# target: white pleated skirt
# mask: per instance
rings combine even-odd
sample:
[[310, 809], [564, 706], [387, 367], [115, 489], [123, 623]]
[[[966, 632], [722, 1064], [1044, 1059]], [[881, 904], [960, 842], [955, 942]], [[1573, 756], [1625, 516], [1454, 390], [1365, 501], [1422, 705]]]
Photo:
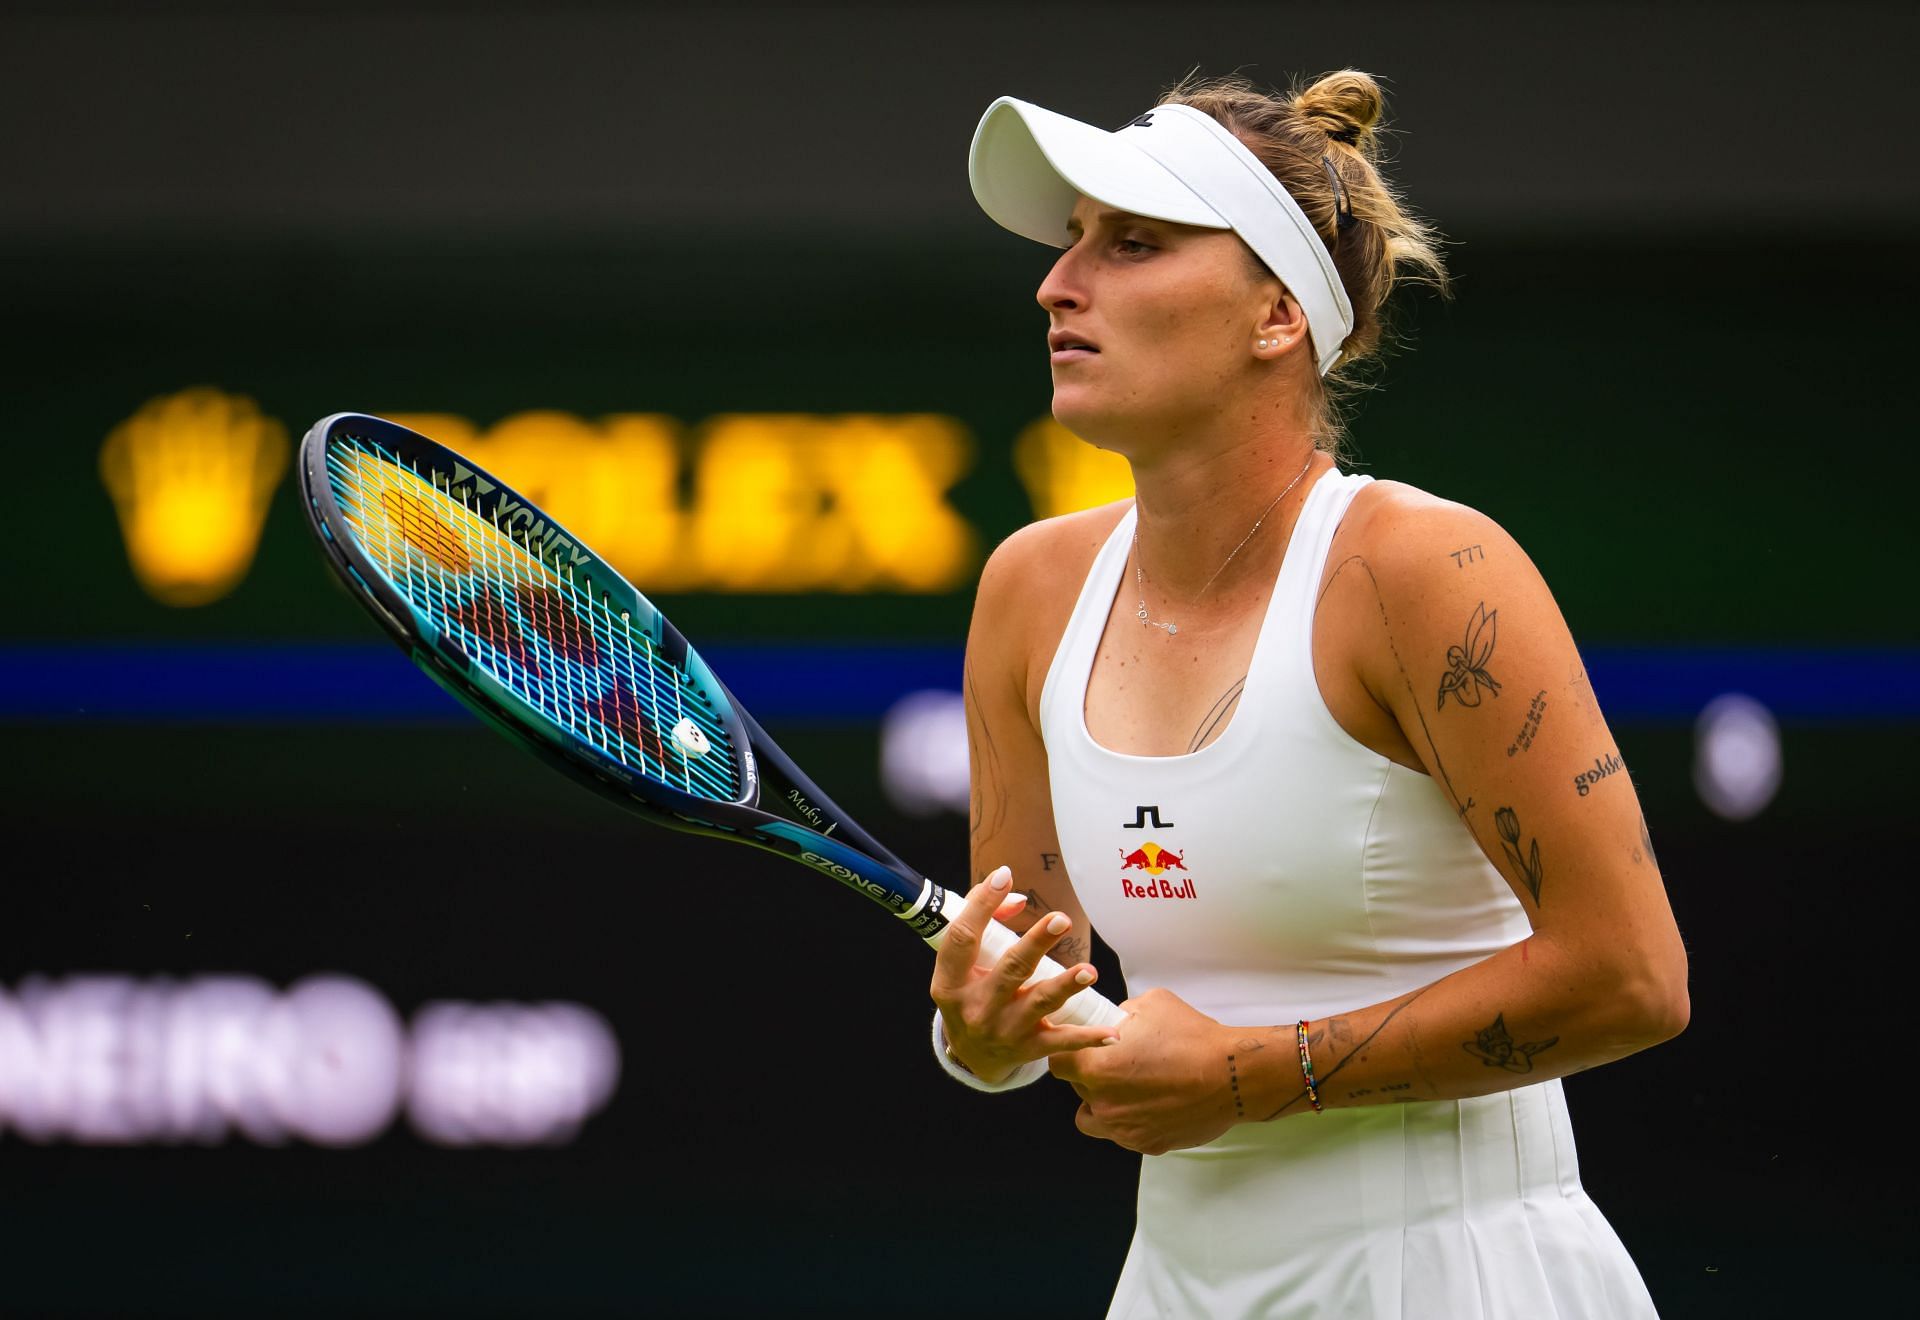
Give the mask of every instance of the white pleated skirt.
[[1163, 1317], [1347, 1320], [1641, 1320], [1657, 1313], [1626, 1248], [1580, 1185], [1571, 1127], [1560, 1082], [1553, 1081], [1480, 1098], [1335, 1110], [1237, 1127], [1206, 1147], [1143, 1159], [1136, 1232], [1109, 1311], [1111, 1320]]

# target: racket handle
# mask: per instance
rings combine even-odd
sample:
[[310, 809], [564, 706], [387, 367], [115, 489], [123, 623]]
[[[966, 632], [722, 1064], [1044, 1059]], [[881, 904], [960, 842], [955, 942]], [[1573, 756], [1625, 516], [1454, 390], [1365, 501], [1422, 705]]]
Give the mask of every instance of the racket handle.
[[[1079, 991], [1062, 1006], [1047, 1015], [1047, 1019], [1056, 1025], [1117, 1026], [1128, 1016], [1096, 989], [1089, 987]], [[998, 921], [990, 921], [983, 935], [977, 963], [983, 966], [992, 966], [1018, 941], [1019, 935]], [[1067, 970], [1049, 957], [1043, 956], [1039, 965], [1025, 985], [1057, 976]], [[943, 942], [945, 926], [925, 941], [936, 950]], [[956, 906], [962, 898], [956, 894], [951, 897]]]

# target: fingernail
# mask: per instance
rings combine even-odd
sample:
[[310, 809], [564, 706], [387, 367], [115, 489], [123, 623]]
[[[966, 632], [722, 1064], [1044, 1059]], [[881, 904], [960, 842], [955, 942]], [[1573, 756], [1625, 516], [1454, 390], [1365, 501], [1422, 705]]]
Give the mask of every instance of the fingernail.
[[1047, 922], [1046, 929], [1049, 934], [1058, 935], [1066, 931], [1070, 925], [1070, 919], [1065, 913], [1055, 913]]
[[1109, 1036], [1100, 1042], [1100, 1046], [1109, 1046], [1117, 1044], [1120, 1039], [1116, 1036]]
[[1091, 969], [1082, 969], [1076, 975], [1074, 979], [1079, 984], [1084, 986], [1090, 984], [1095, 978], [1095, 972]]
[[1004, 866], [995, 870], [989, 877], [989, 884], [996, 889], [1006, 889], [1010, 886], [1011, 876], [1010, 869]]
[[1015, 892], [1010, 894], [1002, 900], [1001, 907], [1012, 905], [1024, 905], [1028, 900], [1028, 896], [1023, 893]]

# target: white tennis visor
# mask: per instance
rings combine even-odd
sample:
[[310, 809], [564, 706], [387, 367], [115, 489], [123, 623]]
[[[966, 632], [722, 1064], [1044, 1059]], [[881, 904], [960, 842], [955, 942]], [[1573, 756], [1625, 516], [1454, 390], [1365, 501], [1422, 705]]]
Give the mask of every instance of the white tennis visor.
[[1071, 245], [1066, 225], [1079, 195], [1142, 217], [1236, 232], [1302, 305], [1321, 375], [1332, 369], [1353, 326], [1352, 307], [1325, 244], [1290, 193], [1235, 135], [1204, 112], [1178, 103], [1158, 106], [1112, 133], [1009, 96], [993, 102], [979, 123], [971, 146], [969, 170], [974, 196], [991, 219], [1012, 232], [1061, 249]]

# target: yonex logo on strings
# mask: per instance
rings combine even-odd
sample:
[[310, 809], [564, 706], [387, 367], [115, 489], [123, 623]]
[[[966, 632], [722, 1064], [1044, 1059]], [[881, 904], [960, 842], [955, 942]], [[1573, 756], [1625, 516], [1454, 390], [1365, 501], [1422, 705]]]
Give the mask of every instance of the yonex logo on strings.
[[473, 483], [473, 492], [478, 495], [491, 494], [496, 488], [494, 483], [478, 475], [464, 465], [456, 462], [453, 466], [453, 472], [450, 479], [450, 489], [459, 494], [459, 488], [471, 479]]
[[591, 557], [543, 518], [539, 518], [520, 501], [502, 498], [489, 507], [482, 501], [498, 489], [496, 484], [456, 462], [452, 473], [434, 472], [434, 483], [446, 490], [449, 495], [473, 507], [476, 513], [522, 541], [544, 559], [556, 559], [564, 555], [575, 567], [585, 566]]

